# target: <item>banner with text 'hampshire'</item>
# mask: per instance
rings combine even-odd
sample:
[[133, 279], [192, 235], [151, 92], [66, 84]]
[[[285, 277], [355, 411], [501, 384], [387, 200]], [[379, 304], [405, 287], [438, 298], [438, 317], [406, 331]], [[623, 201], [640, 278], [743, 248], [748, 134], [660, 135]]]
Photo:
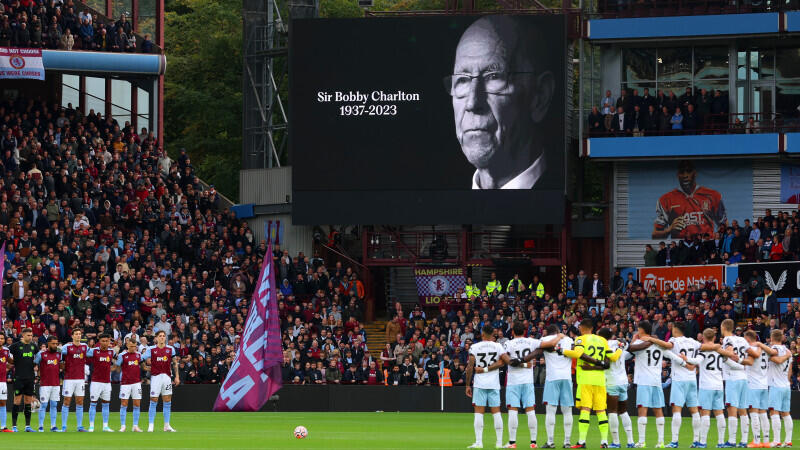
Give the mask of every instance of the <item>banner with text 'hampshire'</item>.
[[[465, 285], [466, 273], [464, 267], [440, 266], [416, 266], [414, 269], [415, 278], [418, 292], [419, 302], [420, 306], [435, 306], [440, 304], [448, 297], [454, 297], [457, 293], [459, 289], [463, 289]], [[452, 299], [460, 302], [460, 299]]]

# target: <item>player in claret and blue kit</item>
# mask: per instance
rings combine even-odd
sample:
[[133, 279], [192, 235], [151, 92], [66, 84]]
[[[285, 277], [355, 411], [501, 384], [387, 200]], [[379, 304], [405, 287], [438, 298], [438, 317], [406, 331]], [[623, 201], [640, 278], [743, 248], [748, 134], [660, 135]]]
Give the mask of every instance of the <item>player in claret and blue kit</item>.
[[126, 419], [129, 399], [133, 401], [133, 432], [142, 432], [138, 425], [140, 414], [140, 404], [142, 396], [141, 375], [141, 371], [140, 366], [142, 362], [142, 356], [137, 350], [138, 344], [134, 337], [126, 341], [127, 351], [120, 353], [117, 357], [116, 365], [121, 369], [121, 381], [119, 397], [121, 402], [120, 411], [120, 421], [121, 425], [120, 432], [126, 431]]
[[73, 329], [71, 336], [73, 341], [63, 346], [61, 351], [64, 364], [64, 379], [62, 393], [64, 398], [62, 406], [62, 432], [66, 432], [71, 399], [75, 397], [75, 408], [77, 424], [77, 431], [82, 432], [87, 431], [82, 427], [83, 413], [83, 406], [85, 391], [85, 375], [86, 355], [89, 349], [87, 344], [81, 343], [82, 331], [79, 329]]
[[0, 331], [0, 432], [12, 432], [6, 427], [7, 413], [6, 405], [8, 393], [7, 382], [6, 382], [8, 374], [8, 362], [10, 358], [9, 350], [4, 346], [6, 339], [4, 334]]
[[58, 402], [60, 399], [60, 374], [62, 365], [61, 360], [62, 356], [58, 349], [58, 339], [54, 336], [50, 336], [47, 341], [47, 348], [39, 352], [34, 359], [34, 363], [38, 364], [39, 370], [40, 385], [39, 389], [40, 407], [38, 414], [39, 418], [39, 431], [44, 432], [44, 420], [49, 405], [51, 424], [50, 431], [55, 432], [59, 431], [56, 425], [58, 409]]
[[178, 385], [180, 381], [178, 377], [178, 362], [175, 350], [172, 346], [166, 346], [166, 335], [164, 331], [159, 331], [155, 336], [156, 345], [147, 348], [142, 358], [149, 363], [151, 376], [150, 385], [150, 401], [148, 415], [148, 432], [153, 432], [158, 401], [160, 396], [163, 400], [164, 432], [174, 432], [177, 431], [170, 426], [171, 400], [173, 389], [173, 378], [170, 373], [174, 367], [174, 385]]
[[96, 413], [97, 400], [102, 400], [102, 414], [103, 426], [102, 431], [107, 432], [114, 432], [108, 425], [110, 413], [111, 379], [110, 375], [115, 356], [114, 350], [110, 348], [110, 335], [102, 333], [99, 337], [99, 347], [93, 348], [87, 352], [88, 360], [92, 366], [90, 390], [89, 432], [93, 432]]

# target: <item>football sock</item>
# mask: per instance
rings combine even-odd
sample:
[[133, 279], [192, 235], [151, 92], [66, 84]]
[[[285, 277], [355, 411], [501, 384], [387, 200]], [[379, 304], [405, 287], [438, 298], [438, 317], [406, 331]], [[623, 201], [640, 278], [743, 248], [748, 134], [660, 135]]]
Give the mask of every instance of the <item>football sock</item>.
[[52, 401], [51, 399], [50, 404], [50, 418], [51, 428], [56, 427], [57, 418], [58, 412], [58, 402], [56, 401]]
[[478, 413], [474, 413], [474, 420], [475, 442], [478, 444], [482, 444], [483, 422], [483, 414]]
[[106, 402], [102, 402], [102, 413], [103, 425], [106, 426], [108, 425], [110, 413], [110, 404]]
[[[720, 414], [721, 415], [716, 416], [716, 422], [718, 434], [718, 443], [725, 443], [725, 434], [726, 426], [725, 419], [724, 415]], [[735, 417], [734, 422], [735, 424]]]
[[89, 408], [89, 413], [88, 411], [89, 419], [89, 424], [90, 428], [94, 426], [95, 419], [96, 413], [96, 402], [91, 402]]
[[608, 438], [609, 424], [607, 415], [605, 411], [601, 411], [596, 414], [598, 419], [598, 424], [600, 432], [601, 438], [601, 443], [608, 443]]
[[133, 409], [133, 426], [138, 426], [140, 414], [140, 407], [138, 406], [134, 406]]
[[658, 438], [658, 442], [659, 444], [664, 442], [664, 433], [665, 423], [665, 419], [662, 415], [662, 417], [657, 417], [655, 420]]
[[494, 426], [496, 434], [496, 443], [502, 445], [503, 433], [503, 422], [501, 413], [497, 413], [493, 414]]
[[563, 417], [564, 425], [564, 442], [566, 443], [570, 442], [573, 424], [572, 407], [566, 406], [562, 406], [561, 409]]
[[760, 426], [760, 419], [757, 412], [753, 412], [749, 415], [751, 420], [750, 423], [752, 429], [753, 437], [753, 442], [759, 442], [761, 436], [760, 431], [761, 433]]
[[579, 417], [579, 422], [578, 426], [579, 432], [579, 438], [578, 443], [585, 443], [590, 423], [590, 412], [585, 410], [580, 410]]
[[728, 442], [732, 443], [736, 443], [736, 437], [737, 433], [738, 421], [736, 416], [729, 416], [728, 419]]
[[699, 435], [701, 426], [700, 425], [701, 417], [699, 412], [696, 412], [692, 414], [692, 422], [693, 438], [693, 442], [695, 442], [699, 441]]
[[120, 408], [120, 423], [123, 428], [126, 424], [127, 409], [127, 405], [121, 405]]
[[148, 419], [149, 425], [154, 425], [157, 406], [157, 402], [152, 401], [151, 400], [149, 404], [148, 415]]
[[776, 442], [780, 442], [781, 430], [781, 419], [778, 413], [771, 415], [772, 426], [772, 430], [773, 440]]
[[740, 417], [741, 429], [741, 438], [742, 438], [741, 442], [746, 443], [748, 440], [750, 426], [750, 422], [749, 418], [746, 414]]
[[508, 410], [508, 425], [509, 439], [509, 443], [513, 443], [516, 442], [516, 434], [518, 426], [518, 410]]
[[545, 424], [547, 439], [547, 443], [553, 443], [554, 439], [554, 431], [556, 422], [556, 418], [557, 406], [550, 405], [546, 405]]
[[31, 404], [25, 404], [24, 407], [24, 414], [25, 418], [26, 426], [30, 426], [31, 420]]
[[530, 440], [533, 444], [537, 441], [538, 427], [538, 421], [535, 412], [533, 410], [526, 413], [529, 431], [530, 433]]
[[647, 416], [639, 416], [637, 419], [639, 443], [643, 444], [645, 443], [646, 435], [647, 423], [648, 419]]
[[18, 410], [19, 405], [15, 404], [12, 404], [12, 426], [17, 426]]
[[41, 428], [43, 428], [48, 405], [48, 402], [44, 402], [39, 405], [41, 406], [40, 407], [38, 412], [39, 426]]
[[[171, 409], [171, 401], [167, 402], [163, 402], [163, 409], [164, 421], [165, 425], [170, 423]], [[502, 419], [499, 412], [498, 412], [497, 417], [500, 417], [501, 423], [501, 431], [502, 429]], [[502, 432], [501, 434], [501, 439], [502, 437]]]
[[682, 416], [680, 412], [674, 413], [673, 414], [671, 425], [671, 442], [678, 442], [679, 438], [681, 425], [682, 421]]
[[61, 414], [61, 422], [62, 428], [67, 426], [69, 411], [69, 406], [65, 405], [62, 405]]
[[619, 418], [617, 413], [609, 413], [608, 415], [609, 427], [611, 438], [613, 444], [620, 444], [619, 435]]
[[2, 429], [6, 428], [7, 414], [7, 410], [5, 405], [1, 406], [0, 407], [0, 429]]
[[770, 434], [770, 424], [769, 419], [766, 412], [760, 412], [759, 415], [760, 423], [760, 427], [762, 434], [763, 438], [762, 443], [766, 443], [770, 442], [769, 438]]
[[76, 415], [77, 427], [80, 428], [82, 427], [83, 419], [83, 402], [81, 401], [80, 403], [76, 404]]
[[619, 417], [626, 434], [627, 438], [627, 442], [630, 444], [634, 444], [633, 424], [628, 412], [625, 412], [621, 414], [620, 413]]
[[[785, 431], [785, 443], [792, 442], [793, 425], [793, 421], [790, 415], [785, 415], [787, 416], [783, 416], [783, 423]], [[776, 434], [775, 440], [779, 440], [780, 436]]]
[[700, 421], [700, 431], [699, 435], [698, 440], [702, 445], [707, 443], [708, 434], [710, 427], [710, 416], [701, 416]]

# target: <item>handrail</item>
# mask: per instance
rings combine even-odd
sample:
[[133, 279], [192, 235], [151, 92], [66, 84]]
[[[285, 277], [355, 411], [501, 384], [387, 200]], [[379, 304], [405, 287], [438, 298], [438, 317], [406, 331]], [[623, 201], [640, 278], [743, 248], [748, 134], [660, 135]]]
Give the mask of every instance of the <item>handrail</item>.
[[731, 2], [724, 0], [651, 0], [640, 2], [627, 2], [623, 0], [598, 0], [594, 2], [589, 2], [586, 12], [595, 17], [600, 18], [635, 17], [652, 17], [690, 15], [739, 14], [758, 12], [772, 12], [798, 10], [798, 6], [767, 0], [763, 0], [747, 4], [743, 2]]
[[329, 251], [330, 251], [343, 258], [350, 263], [369, 272], [369, 268], [363, 264], [355, 260], [351, 257], [328, 245], [320, 241], [318, 244]]

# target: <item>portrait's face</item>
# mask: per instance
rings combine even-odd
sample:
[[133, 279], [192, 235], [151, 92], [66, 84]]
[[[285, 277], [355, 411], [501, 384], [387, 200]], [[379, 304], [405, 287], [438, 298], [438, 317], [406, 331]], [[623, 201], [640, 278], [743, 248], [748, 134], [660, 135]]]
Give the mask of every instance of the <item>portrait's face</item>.
[[[456, 51], [451, 87], [456, 133], [457, 138], [468, 161], [478, 169], [484, 169], [520, 158], [515, 152], [529, 151], [529, 145], [533, 142], [534, 124], [540, 120], [535, 110], [549, 104], [549, 95], [537, 102], [536, 82], [537, 78], [531, 63], [517, 47], [518, 36], [511, 25], [505, 22], [481, 19], [468, 28], [462, 36]], [[548, 77], [545, 90], [552, 89], [552, 79]]]

